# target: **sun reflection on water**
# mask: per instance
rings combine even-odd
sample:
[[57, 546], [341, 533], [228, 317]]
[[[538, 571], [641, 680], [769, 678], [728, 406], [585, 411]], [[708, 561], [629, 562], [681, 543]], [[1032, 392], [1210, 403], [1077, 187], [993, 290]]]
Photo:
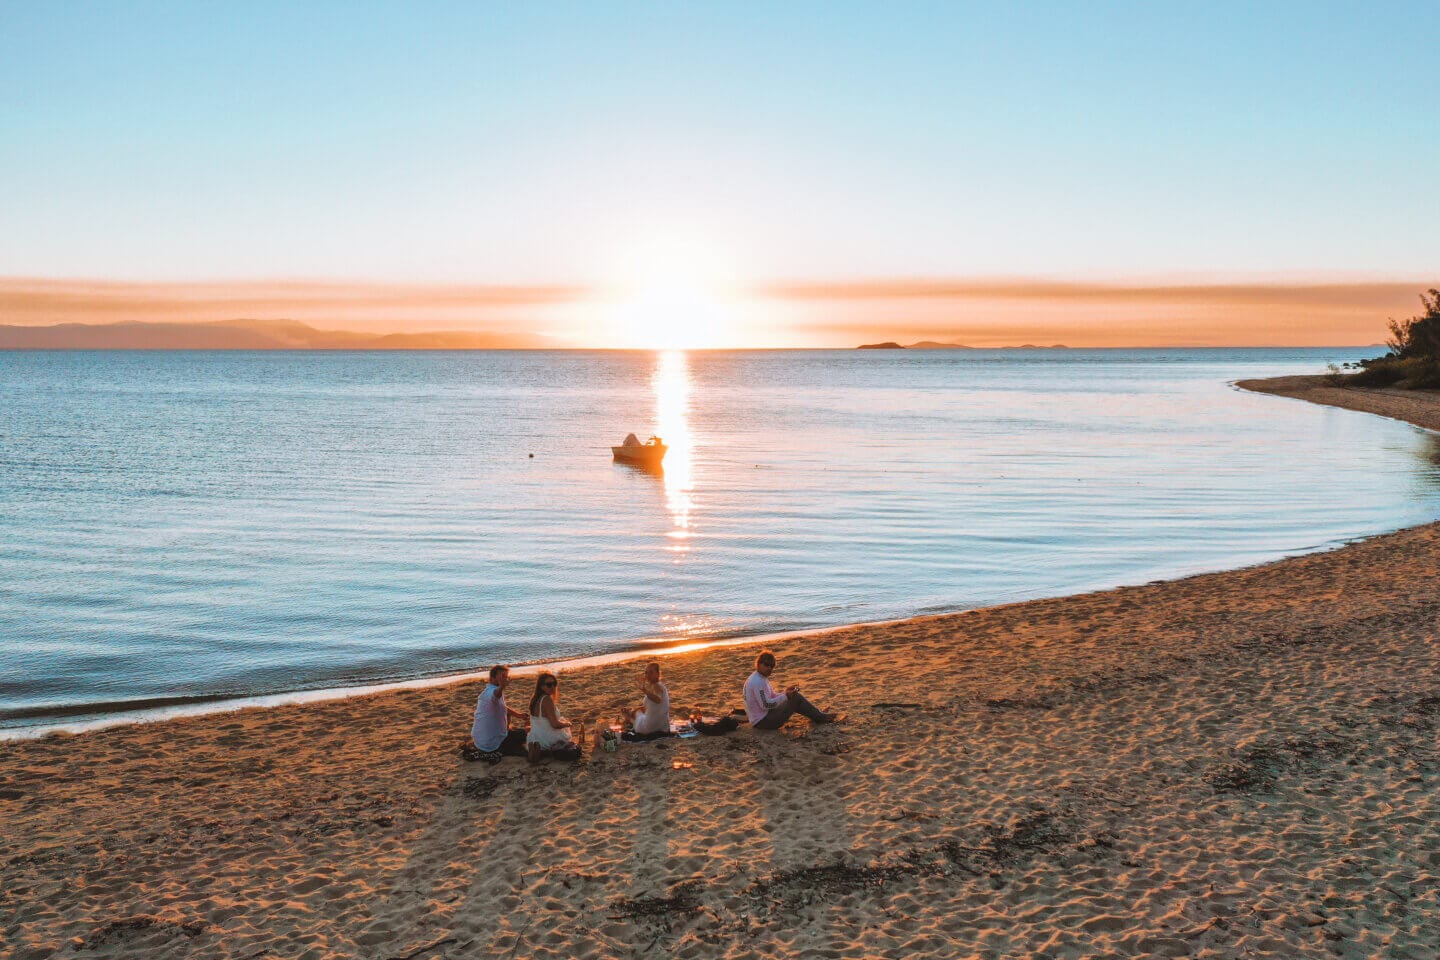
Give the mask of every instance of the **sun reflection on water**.
[[671, 516], [672, 530], [666, 535], [673, 541], [668, 550], [686, 554], [689, 550], [693, 486], [692, 437], [688, 421], [691, 385], [687, 356], [682, 350], [658, 352], [656, 369], [652, 381], [656, 404], [656, 420], [659, 433], [669, 448], [665, 458], [663, 478], [667, 508]]

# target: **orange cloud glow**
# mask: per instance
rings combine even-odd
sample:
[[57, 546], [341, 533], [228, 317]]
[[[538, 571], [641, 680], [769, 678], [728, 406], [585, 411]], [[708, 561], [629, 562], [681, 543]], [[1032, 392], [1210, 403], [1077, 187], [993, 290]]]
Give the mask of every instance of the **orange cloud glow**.
[[[731, 340], [713, 345], [740, 347], [847, 347], [874, 340], [942, 340], [980, 346], [1063, 343], [1070, 346], [1366, 345], [1384, 341], [1387, 319], [1417, 313], [1417, 293], [1436, 281], [1113, 284], [1041, 280], [899, 280], [776, 283], [742, 292], [725, 304]], [[627, 346], [615, 341], [613, 293], [576, 285], [487, 286], [378, 284], [305, 281], [147, 283], [54, 279], [0, 278], [0, 324], [31, 326], [65, 323], [204, 322], [238, 319], [299, 321], [324, 329], [343, 329], [382, 334], [448, 330], [548, 336], [557, 345], [587, 347]]]
[[1416, 313], [1418, 292], [1434, 284], [1422, 281], [1271, 283], [1111, 284], [1037, 280], [885, 280], [868, 282], [775, 284], [766, 291], [770, 297], [792, 304], [813, 337], [911, 341], [924, 339], [959, 342], [974, 346], [1063, 343], [1070, 346], [1307, 346], [1364, 345], [1384, 341], [1387, 318]]
[[92, 323], [135, 322], [206, 322], [237, 319], [298, 320], [325, 328], [344, 328], [379, 333], [407, 333], [443, 327], [521, 333], [533, 332], [534, 320], [542, 309], [575, 302], [585, 294], [583, 288], [568, 286], [467, 286], [355, 284], [309, 281], [280, 281], [189, 283], [149, 283], [31, 278], [0, 279], [0, 324], [45, 325], [68, 322]]

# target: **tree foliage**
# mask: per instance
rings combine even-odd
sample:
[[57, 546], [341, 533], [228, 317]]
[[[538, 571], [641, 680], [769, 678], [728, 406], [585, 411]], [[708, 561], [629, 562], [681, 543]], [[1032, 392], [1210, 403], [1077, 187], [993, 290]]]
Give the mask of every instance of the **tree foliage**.
[[1419, 295], [1425, 312], [1405, 320], [1391, 320], [1389, 324], [1390, 338], [1387, 342], [1390, 352], [1383, 357], [1360, 361], [1361, 371], [1344, 378], [1345, 383], [1364, 387], [1440, 388], [1440, 290], [1433, 288]]
[[1432, 288], [1419, 296], [1426, 311], [1422, 314], [1402, 321], [1390, 320], [1389, 327], [1392, 336], [1387, 343], [1394, 356], [1403, 359], [1418, 358], [1435, 359], [1440, 358], [1440, 290]]

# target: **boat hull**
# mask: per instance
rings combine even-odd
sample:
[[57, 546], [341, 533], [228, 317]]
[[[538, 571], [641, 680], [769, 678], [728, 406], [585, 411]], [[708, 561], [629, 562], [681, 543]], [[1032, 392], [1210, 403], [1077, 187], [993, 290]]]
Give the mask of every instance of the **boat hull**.
[[622, 446], [612, 446], [613, 459], [618, 462], [649, 466], [659, 466], [669, 448], [661, 443], [656, 445]]

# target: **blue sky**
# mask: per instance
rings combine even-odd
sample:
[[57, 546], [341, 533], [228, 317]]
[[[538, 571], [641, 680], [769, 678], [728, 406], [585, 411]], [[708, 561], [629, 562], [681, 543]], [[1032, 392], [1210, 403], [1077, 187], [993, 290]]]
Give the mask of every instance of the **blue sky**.
[[0, 21], [0, 275], [162, 280], [273, 277], [492, 283], [608, 282], [630, 251], [675, 245], [747, 279], [1022, 276], [1096, 279], [1267, 275], [1419, 277], [1440, 268], [1440, 74], [1434, 59], [1440, 4], [502, 4], [2, 3]]

